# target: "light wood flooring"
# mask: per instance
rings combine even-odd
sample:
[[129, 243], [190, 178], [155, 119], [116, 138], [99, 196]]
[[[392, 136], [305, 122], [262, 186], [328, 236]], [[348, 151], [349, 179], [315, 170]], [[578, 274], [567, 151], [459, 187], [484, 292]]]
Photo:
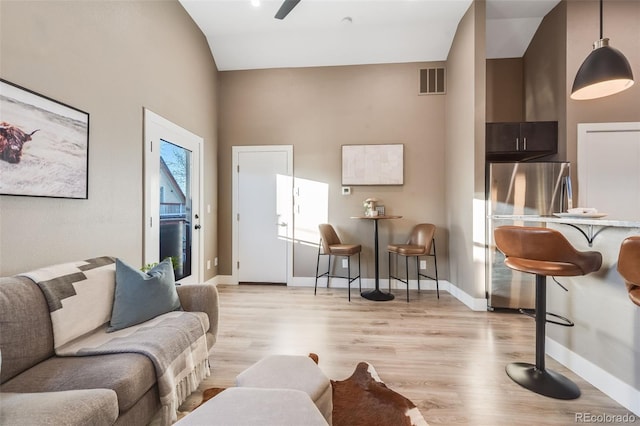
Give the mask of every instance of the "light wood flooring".
[[347, 290], [319, 288], [315, 297], [312, 288], [244, 285], [220, 285], [220, 320], [218, 339], [210, 356], [212, 373], [180, 408], [188, 412], [200, 403], [201, 391], [210, 387], [232, 387], [237, 374], [268, 354], [318, 354], [320, 367], [330, 379], [342, 380], [350, 376], [358, 362], [366, 361], [372, 364], [386, 385], [414, 402], [430, 425], [568, 425], [576, 423], [576, 413], [622, 415], [631, 413], [575, 374], [547, 356], [547, 367], [568, 376], [581, 388], [582, 396], [572, 401], [554, 400], [528, 391], [511, 381], [503, 370], [510, 361], [534, 362], [534, 321], [526, 316], [509, 312], [473, 312], [447, 292], [441, 292], [439, 301], [434, 291], [410, 292], [411, 302], [406, 302], [404, 290], [394, 290], [396, 300], [388, 302], [373, 302], [362, 298], [352, 288], [352, 302], [347, 302]]

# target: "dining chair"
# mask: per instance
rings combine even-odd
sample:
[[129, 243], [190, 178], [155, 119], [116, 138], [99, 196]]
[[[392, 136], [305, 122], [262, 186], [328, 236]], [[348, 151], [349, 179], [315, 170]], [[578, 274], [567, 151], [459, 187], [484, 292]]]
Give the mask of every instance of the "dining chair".
[[[391, 291], [391, 278], [404, 283], [407, 287], [407, 302], [409, 302], [409, 269], [408, 267], [409, 257], [415, 257], [418, 288], [420, 291], [420, 277], [432, 279], [436, 281], [437, 298], [439, 298], [439, 284], [437, 266], [437, 258], [434, 234], [435, 236], [436, 226], [432, 224], [423, 223], [415, 225], [411, 232], [407, 242], [404, 244], [389, 244], [387, 248], [388, 253], [389, 271], [389, 291]], [[420, 272], [420, 257], [424, 256], [429, 257], [433, 257], [434, 261], [435, 277], [424, 274]], [[405, 260], [405, 278], [398, 277], [398, 256], [404, 256]], [[395, 257], [395, 270], [396, 275], [392, 275], [391, 261], [392, 253]]]
[[632, 302], [640, 307], [640, 236], [633, 236], [625, 239], [622, 243], [620, 248], [617, 269], [625, 281], [629, 296]]
[[[348, 300], [350, 300], [351, 283], [358, 278], [360, 292], [362, 291], [361, 286], [361, 265], [360, 260], [361, 248], [361, 244], [344, 244], [340, 239], [332, 225], [328, 224], [320, 224], [319, 229], [321, 238], [318, 250], [314, 295], [317, 291], [318, 278], [327, 276], [327, 287], [329, 287], [329, 280], [332, 278], [338, 278], [347, 279], [348, 283]], [[335, 275], [331, 275], [331, 261], [332, 255], [334, 258], [347, 257], [347, 276]], [[358, 275], [351, 278], [351, 257], [356, 254], [358, 255]], [[328, 271], [319, 275], [320, 256], [328, 256]]]

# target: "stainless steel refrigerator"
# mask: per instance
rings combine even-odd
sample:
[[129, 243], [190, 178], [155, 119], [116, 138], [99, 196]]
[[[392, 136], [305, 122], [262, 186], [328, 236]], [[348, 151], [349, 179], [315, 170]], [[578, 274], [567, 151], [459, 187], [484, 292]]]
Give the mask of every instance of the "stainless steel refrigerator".
[[486, 173], [486, 199], [487, 213], [486, 230], [487, 234], [486, 283], [488, 309], [500, 308], [521, 309], [533, 309], [535, 302], [535, 279], [533, 275], [511, 270], [504, 265], [504, 255], [495, 247], [494, 236], [495, 227], [505, 225], [543, 226], [541, 222], [497, 220], [493, 219], [492, 215], [552, 215], [553, 213], [565, 211], [571, 207], [571, 194], [570, 163], [564, 162], [488, 162]]

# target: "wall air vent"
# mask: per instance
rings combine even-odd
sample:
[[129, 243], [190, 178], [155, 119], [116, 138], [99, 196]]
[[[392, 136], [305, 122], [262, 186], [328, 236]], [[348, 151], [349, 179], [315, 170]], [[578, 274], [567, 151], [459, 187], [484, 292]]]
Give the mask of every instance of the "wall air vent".
[[437, 68], [419, 69], [419, 95], [432, 94], [443, 94], [446, 92], [445, 87], [445, 68]]

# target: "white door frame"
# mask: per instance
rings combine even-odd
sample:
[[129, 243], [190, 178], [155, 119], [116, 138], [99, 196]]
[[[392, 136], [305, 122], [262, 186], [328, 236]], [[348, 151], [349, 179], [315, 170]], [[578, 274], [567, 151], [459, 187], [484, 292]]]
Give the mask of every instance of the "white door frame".
[[[176, 142], [186, 146], [194, 153], [192, 167], [192, 179], [199, 181], [193, 183], [192, 217], [197, 214], [200, 219], [196, 221], [191, 217], [191, 223], [203, 226], [202, 215], [202, 202], [204, 195], [203, 186], [203, 157], [202, 152], [203, 138], [192, 133], [144, 107], [144, 252], [144, 264], [159, 262], [159, 204], [160, 200], [159, 189], [160, 185], [159, 158], [159, 139]], [[179, 281], [186, 284], [201, 283], [204, 275], [203, 267], [204, 251], [204, 227], [197, 230], [192, 230], [192, 244], [197, 252], [192, 258], [192, 275]], [[152, 144], [155, 139], [157, 144]]]
[[[239, 224], [238, 220], [239, 196], [239, 184], [238, 180], [239, 155], [243, 152], [255, 152], [284, 151], [287, 155], [287, 173], [291, 178], [291, 191], [293, 195], [293, 145], [263, 145], [261, 146], [232, 146], [232, 248], [232, 272], [231, 279], [233, 284], [239, 284], [239, 276], [237, 267], [239, 259]], [[287, 285], [291, 285], [293, 274], [293, 223], [289, 223], [288, 229], [287, 248], [287, 258], [286, 275]], [[293, 218], [293, 202], [291, 205], [291, 218]]]

